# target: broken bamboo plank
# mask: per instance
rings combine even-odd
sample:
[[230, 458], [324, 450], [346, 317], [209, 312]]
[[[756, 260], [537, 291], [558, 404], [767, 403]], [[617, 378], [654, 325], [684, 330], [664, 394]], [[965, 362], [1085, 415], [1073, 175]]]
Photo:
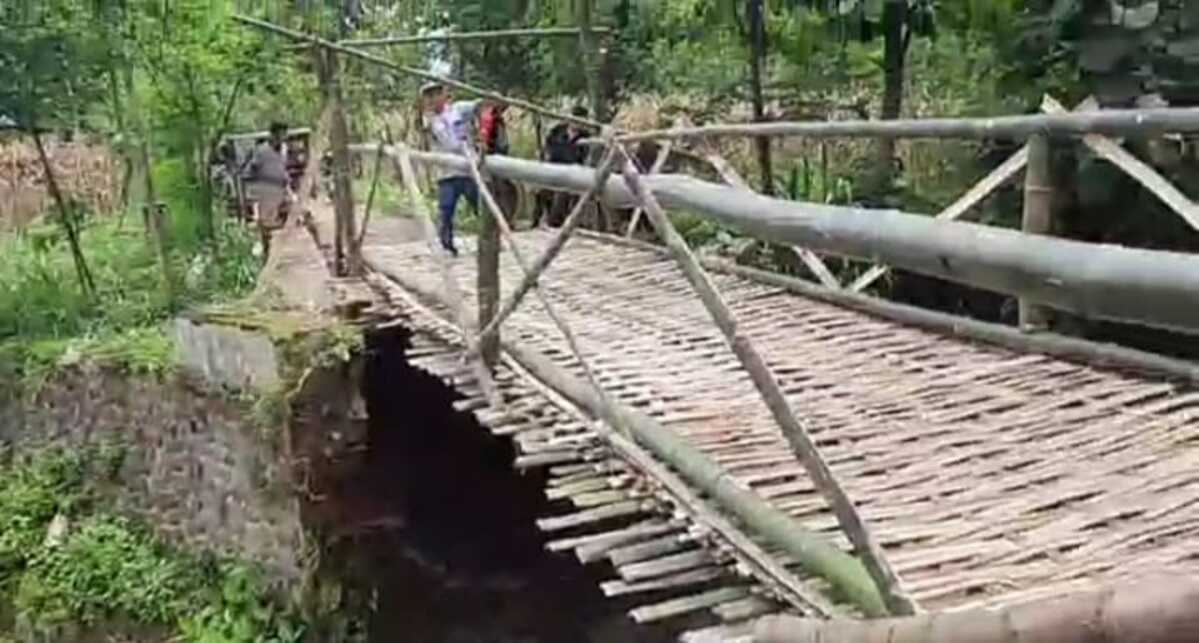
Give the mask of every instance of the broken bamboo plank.
[[642, 624], [664, 619], [715, 606], [724, 603], [741, 599], [749, 593], [747, 589], [740, 587], [715, 589], [691, 596], [672, 599], [652, 605], [637, 608], [629, 612], [634, 621]]
[[841, 528], [853, 545], [892, 613], [899, 614], [914, 614], [917, 606], [902, 588], [900, 581], [850, 499], [833, 474], [811, 438], [807, 429], [794, 414], [775, 377], [748, 338], [740, 332], [731, 312], [699, 263], [651, 193], [647, 191], [627, 154], [620, 148], [625, 159], [623, 176], [631, 191], [643, 205], [651, 223], [689, 281], [756, 387], [797, 457], [832, 508]]
[[589, 509], [567, 515], [541, 519], [536, 520], [537, 527], [544, 532], [558, 531], [605, 520], [638, 514], [644, 511], [642, 501], [631, 500]]
[[649, 580], [632, 583], [621, 580], [604, 581], [600, 585], [601, 591], [608, 597], [662, 590], [675, 589], [692, 585], [696, 585], [718, 579], [727, 574], [727, 569], [720, 567], [707, 567], [702, 569], [691, 570], [671, 575], [663, 576]]
[[619, 547], [608, 552], [607, 557], [612, 564], [617, 567], [679, 552], [695, 545], [677, 534], [675, 534], [640, 543]]
[[629, 582], [635, 582], [716, 563], [711, 553], [703, 549], [668, 555], [656, 559], [628, 564], [618, 568], [618, 572], [623, 579]]

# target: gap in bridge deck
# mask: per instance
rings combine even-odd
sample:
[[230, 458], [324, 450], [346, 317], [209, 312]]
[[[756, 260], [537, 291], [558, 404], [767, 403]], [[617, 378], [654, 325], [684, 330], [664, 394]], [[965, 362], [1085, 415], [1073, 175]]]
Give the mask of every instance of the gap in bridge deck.
[[369, 450], [365, 466], [329, 501], [341, 503], [345, 517], [333, 556], [344, 563], [345, 577], [353, 586], [377, 591], [377, 609], [369, 625], [369, 641], [376, 643], [403, 641], [469, 643], [650, 642], [675, 640], [664, 630], [634, 625], [625, 613], [630, 604], [604, 598], [597, 585], [611, 573], [602, 566], [582, 567], [573, 557], [546, 552], [534, 519], [546, 515], [549, 504], [543, 493], [544, 473], [519, 474], [512, 468], [514, 453], [510, 440], [493, 437], [471, 414], [455, 412], [451, 404], [462, 397], [435, 377], [407, 364], [408, 333], [400, 328], [368, 335], [369, 356], [364, 387], [370, 415]]

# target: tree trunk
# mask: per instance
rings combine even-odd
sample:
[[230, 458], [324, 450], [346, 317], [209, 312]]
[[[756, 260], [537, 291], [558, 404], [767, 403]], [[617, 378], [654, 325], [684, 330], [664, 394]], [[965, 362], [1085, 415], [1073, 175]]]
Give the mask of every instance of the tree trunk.
[[978, 609], [876, 621], [820, 620], [775, 615], [762, 618], [756, 623], [752, 640], [756, 643], [818, 643], [828, 641], [848, 643], [1050, 643], [1106, 643], [1112, 641], [1147, 643], [1185, 643], [1199, 640], [1199, 580], [1179, 576], [1085, 593], [998, 610]]
[[593, 25], [593, 0], [578, 0], [578, 11], [577, 20], [580, 31], [580, 46], [583, 59], [585, 79], [592, 110], [592, 119], [601, 122], [607, 122], [608, 118], [600, 78], [600, 72], [601, 66], [599, 49], [596, 36], [591, 30]]
[[[885, 43], [884, 64], [884, 93], [880, 118], [884, 120], [895, 120], [901, 116], [904, 87], [905, 47], [904, 31], [907, 11], [907, 0], [886, 0], [883, 15], [883, 27]], [[895, 144], [894, 139], [882, 139], [879, 144], [879, 170], [884, 186], [890, 185], [894, 170]]]
[[[747, 12], [750, 28], [750, 81], [751, 85], [754, 122], [766, 121], [762, 81], [762, 68], [766, 53], [764, 0], [747, 0]], [[766, 195], [775, 195], [771, 154], [771, 140], [766, 137], [756, 137], [755, 142], [760, 170], [761, 190]]]
[[38, 127], [36, 123], [31, 125], [31, 132], [46, 176], [48, 189], [56, 204], [58, 210], [60, 222], [67, 236], [69, 246], [83, 293], [90, 299], [94, 297], [96, 288], [92, 274], [88, 266], [79, 241], [76, 223], [61, 191], [52, 165], [44, 146]]

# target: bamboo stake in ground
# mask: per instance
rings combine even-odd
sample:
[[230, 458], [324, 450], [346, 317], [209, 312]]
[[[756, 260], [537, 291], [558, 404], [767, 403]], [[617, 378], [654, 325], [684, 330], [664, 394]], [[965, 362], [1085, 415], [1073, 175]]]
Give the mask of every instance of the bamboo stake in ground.
[[617, 147], [625, 160], [623, 176], [630, 190], [643, 207], [651, 223], [691, 284], [763, 398], [772, 415], [816, 486], [829, 503], [840, 524], [876, 584], [890, 611], [895, 614], [911, 614], [916, 612], [916, 605], [902, 590], [899, 579], [888, 563], [853, 504], [832, 473], [804, 426], [793, 413], [775, 377], [747, 336], [740, 333], [733, 315], [682, 237], [673, 226], [653, 195], [645, 188], [636, 169], [624, 149]]
[[[465, 337], [470, 337], [471, 327], [469, 316], [463, 305], [461, 292], [452, 271], [451, 260], [439, 246], [437, 241], [438, 237], [431, 220], [425, 201], [417, 183], [415, 170], [405, 148], [391, 148], [398, 151], [393, 153], [392, 158], [408, 192], [418, 219], [422, 222], [425, 241], [432, 255], [439, 264], [446, 296], [453, 315]], [[502, 408], [502, 401], [486, 366], [481, 359], [468, 356], [481, 390], [492, 408], [498, 410]]]
[[879, 621], [823, 620], [805, 619], [788, 616], [767, 616], [756, 622], [752, 640], [757, 643], [960, 643], [1105, 643], [1117, 641], [1144, 643], [1188, 643], [1199, 640], [1199, 580], [1187, 577], [1169, 577], [997, 610], [977, 609]]
[[377, 189], [381, 173], [382, 164], [384, 156], [384, 147], [380, 146], [376, 156], [372, 177], [372, 181], [369, 189], [362, 222], [357, 239], [354, 244], [356, 249], [356, 253], [361, 257], [361, 250], [367, 233]]
[[[483, 211], [485, 207], [475, 202], [476, 213], [481, 218], [479, 231], [476, 240], [476, 287], [478, 311], [477, 323], [480, 327], [488, 325], [496, 314], [500, 298], [500, 228], [495, 219], [506, 220], [502, 212], [496, 217], [490, 217]], [[494, 369], [498, 361], [500, 353], [499, 332], [480, 342], [479, 354], [488, 369]], [[492, 196], [477, 167], [478, 161], [474, 154], [469, 148], [464, 150], [469, 162], [470, 169], [476, 183], [479, 199], [483, 201], [490, 207], [492, 200]]]
[[504, 321], [514, 312], [525, 296], [556, 257], [580, 222], [588, 202], [602, 192], [615, 167], [616, 156], [610, 152], [596, 171], [595, 183], [582, 195], [574, 208], [543, 252], [533, 263], [532, 267], [509, 297], [501, 306], [499, 312], [492, 321], [485, 326], [467, 354], [473, 355], [486, 338], [496, 333]]

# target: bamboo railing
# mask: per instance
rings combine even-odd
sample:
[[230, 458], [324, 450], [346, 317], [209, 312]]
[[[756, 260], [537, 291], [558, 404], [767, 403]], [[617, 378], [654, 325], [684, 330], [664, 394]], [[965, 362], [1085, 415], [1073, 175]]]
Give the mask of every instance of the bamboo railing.
[[[829, 581], [868, 616], [903, 615], [919, 612], [850, 498], [835, 477], [761, 354], [744, 334], [707, 273], [712, 264], [695, 256], [670, 222], [666, 208], [685, 208], [762, 240], [791, 245], [828, 287], [822, 293], [839, 291], [813, 250], [878, 261], [917, 272], [1014, 295], [1022, 300], [1022, 322], [1042, 327], [1046, 306], [1095, 317], [1199, 334], [1199, 256], [1096, 245], [1051, 238], [1045, 161], [1051, 137], [1082, 136], [1088, 145], [1115, 159], [1169, 203], [1182, 208], [1182, 201], [1100, 137], [1199, 131], [1199, 108], [1065, 112], [1046, 108], [1047, 114], [998, 118], [724, 125], [626, 133], [605, 129], [606, 160], [596, 169], [546, 164], [510, 158], [414, 152], [402, 146], [354, 145], [350, 151], [391, 156], [429, 237], [431, 254], [442, 264], [443, 292], [431, 295], [451, 307], [482, 388], [489, 388], [488, 347], [497, 345], [540, 380], [616, 430], [606, 438], [619, 453], [621, 439], [631, 439], [677, 469], [686, 482], [705, 492], [725, 511]], [[621, 406], [601, 387], [568, 324], [537, 284], [577, 227], [586, 204], [593, 199], [643, 212], [712, 318], [852, 544], [853, 557], [808, 532], [748, 490], [733, 484], [721, 467], [646, 416]], [[978, 139], [999, 136], [1028, 139], [1030, 144], [938, 219], [915, 214], [784, 201], [752, 193], [741, 181], [726, 177], [731, 187], [675, 175], [641, 174], [622, 144], [651, 139], [674, 141], [723, 136], [773, 136]], [[415, 177], [414, 161], [468, 172], [479, 186], [491, 228], [488, 251], [479, 253], [479, 315], [471, 315], [464, 305], [446, 256], [433, 246], [431, 224]], [[585, 194], [541, 256], [528, 262], [486, 183], [492, 177]], [[566, 375], [540, 356], [499, 338], [499, 328], [532, 289], [586, 374], [586, 383]], [[260, 21], [238, 17], [241, 22], [339, 54], [351, 56], [409, 76], [431, 80], [539, 114], [595, 127], [599, 123], [566, 115], [502, 94], [392, 63], [344, 43], [336, 43]], [[1027, 164], [1025, 231], [1017, 232], [952, 221]], [[524, 275], [508, 300], [498, 303], [498, 251], [503, 239]], [[795, 580], [765, 564], [757, 570], [785, 587]], [[876, 269], [870, 280], [859, 280], [850, 289], [862, 289], [886, 269]], [[651, 170], [660, 170], [670, 152], [669, 145]], [[502, 404], [492, 390], [487, 396], [496, 409]]]

